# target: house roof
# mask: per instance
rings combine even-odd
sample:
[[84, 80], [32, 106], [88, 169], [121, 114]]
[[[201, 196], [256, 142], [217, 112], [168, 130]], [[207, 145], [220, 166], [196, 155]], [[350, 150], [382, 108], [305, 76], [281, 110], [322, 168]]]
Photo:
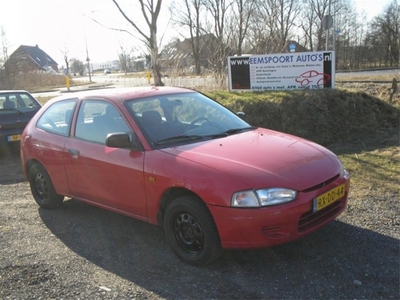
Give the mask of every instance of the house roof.
[[42, 68], [46, 68], [47, 66], [58, 65], [51, 57], [36, 45], [37, 46], [31, 46], [21, 45], [19, 48], [25, 51], [31, 58], [34, 61]]
[[[181, 59], [192, 56], [193, 53], [190, 39], [188, 38], [181, 41], [178, 38], [163, 48], [161, 55], [161, 59], [168, 60]], [[212, 50], [213, 52], [213, 45], [216, 40], [215, 36], [211, 34], [206, 34], [199, 37], [200, 55], [203, 57], [207, 57]]]

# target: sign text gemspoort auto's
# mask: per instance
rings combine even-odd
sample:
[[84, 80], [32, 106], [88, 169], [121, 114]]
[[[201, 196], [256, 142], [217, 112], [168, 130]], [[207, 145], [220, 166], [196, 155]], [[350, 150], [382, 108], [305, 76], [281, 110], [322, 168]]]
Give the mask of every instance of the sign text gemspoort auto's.
[[250, 90], [256, 91], [269, 90], [285, 90], [308, 89], [334, 88], [335, 76], [335, 54], [333, 51], [319, 52], [287, 53], [280, 54], [241, 56], [236, 56], [228, 57], [229, 89], [232, 91], [239, 90], [243, 91]]

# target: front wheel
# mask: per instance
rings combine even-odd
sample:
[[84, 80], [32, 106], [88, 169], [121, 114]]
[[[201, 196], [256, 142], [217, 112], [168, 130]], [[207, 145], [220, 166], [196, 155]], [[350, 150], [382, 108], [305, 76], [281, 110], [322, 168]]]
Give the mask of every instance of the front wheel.
[[184, 196], [175, 200], [167, 207], [164, 218], [164, 230], [167, 240], [174, 251], [182, 261], [197, 266], [207, 264], [220, 257], [223, 251], [221, 245], [219, 235], [216, 226], [212, 217], [204, 203], [196, 197], [192, 196]]
[[49, 175], [45, 169], [40, 163], [36, 163], [29, 169], [29, 178], [30, 188], [33, 196], [38, 205], [44, 208], [54, 208], [60, 206], [64, 198], [63, 196], [57, 194], [55, 190]]

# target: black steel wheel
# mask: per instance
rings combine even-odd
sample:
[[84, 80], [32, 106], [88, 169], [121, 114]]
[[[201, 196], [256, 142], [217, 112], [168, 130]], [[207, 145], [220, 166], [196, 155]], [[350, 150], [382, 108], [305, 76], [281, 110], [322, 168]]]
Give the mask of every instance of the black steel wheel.
[[216, 226], [212, 217], [204, 203], [196, 197], [192, 196], [184, 196], [175, 200], [167, 207], [164, 218], [164, 232], [169, 243], [174, 251], [182, 261], [194, 265], [204, 265], [209, 263], [216, 259], [222, 254], [222, 250], [218, 233]]
[[50, 177], [44, 167], [40, 163], [36, 163], [31, 166], [29, 173], [29, 178], [30, 188], [33, 196], [38, 205], [44, 208], [52, 208], [59, 207], [63, 201], [64, 197], [56, 193]]

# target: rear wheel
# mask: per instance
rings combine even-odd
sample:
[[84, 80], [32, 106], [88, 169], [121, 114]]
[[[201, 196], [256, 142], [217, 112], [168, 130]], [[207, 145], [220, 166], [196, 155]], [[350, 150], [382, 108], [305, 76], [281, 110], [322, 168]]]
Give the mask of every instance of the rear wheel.
[[38, 205], [44, 208], [52, 208], [59, 207], [63, 201], [64, 197], [56, 193], [50, 177], [44, 167], [40, 163], [36, 163], [29, 169], [29, 176], [30, 188], [33, 196]]
[[167, 239], [172, 248], [181, 260], [192, 265], [205, 265], [220, 257], [223, 251], [221, 245], [217, 229], [213, 219], [206, 206], [201, 200], [194, 196], [184, 196], [175, 200], [167, 207], [164, 218], [164, 231]]

